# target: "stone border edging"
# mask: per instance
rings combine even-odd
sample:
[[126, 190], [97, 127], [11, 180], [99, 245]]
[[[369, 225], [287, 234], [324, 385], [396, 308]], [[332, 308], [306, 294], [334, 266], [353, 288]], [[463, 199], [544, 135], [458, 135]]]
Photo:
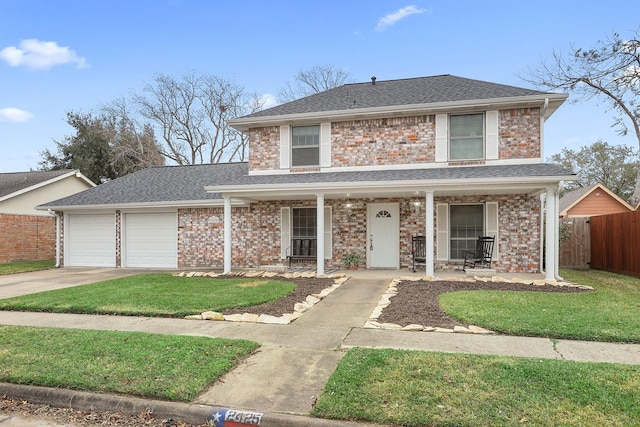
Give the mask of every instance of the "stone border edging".
[[[192, 320], [206, 320], [255, 323], [287, 325], [299, 318], [305, 312], [311, 308], [349, 279], [350, 276], [342, 274], [335, 275], [331, 274], [322, 278], [334, 278], [334, 285], [324, 288], [320, 293], [308, 295], [304, 301], [295, 304], [291, 313], [286, 313], [279, 317], [263, 314], [246, 313], [225, 315], [221, 313], [212, 311], [206, 311], [196, 315], [191, 315], [185, 316], [185, 319]], [[209, 277], [213, 278], [224, 277], [270, 278], [280, 277], [289, 279], [302, 278], [316, 278], [315, 272], [306, 272], [302, 273], [298, 272], [281, 274], [269, 271], [255, 271], [253, 272], [240, 272], [228, 274], [220, 274], [212, 272], [182, 272], [174, 275], [178, 277]]]
[[569, 282], [550, 280], [507, 279], [499, 276], [485, 277], [476, 276], [472, 278], [438, 278], [430, 276], [422, 277], [403, 277], [394, 279], [391, 281], [387, 290], [382, 296], [377, 306], [373, 311], [364, 326], [364, 329], [402, 330], [400, 331], [425, 332], [464, 333], [469, 334], [484, 335], [495, 334], [495, 332], [473, 325], [469, 325], [469, 327], [460, 326], [456, 326], [452, 329], [414, 324], [403, 326], [391, 323], [380, 323], [377, 321], [381, 315], [383, 310], [391, 304], [391, 298], [397, 294], [397, 285], [403, 281], [419, 281], [419, 280], [432, 281], [484, 282], [507, 283], [514, 283], [525, 284], [535, 286], [541, 286], [548, 285], [562, 287], [574, 287], [586, 290], [593, 290], [591, 286], [573, 284]]

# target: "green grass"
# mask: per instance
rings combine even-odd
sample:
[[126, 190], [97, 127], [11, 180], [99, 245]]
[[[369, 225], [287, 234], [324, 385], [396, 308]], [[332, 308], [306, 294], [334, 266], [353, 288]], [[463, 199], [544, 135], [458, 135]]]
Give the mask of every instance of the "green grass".
[[640, 279], [594, 270], [581, 271], [565, 270], [561, 272], [564, 279], [575, 283], [592, 286], [596, 291], [575, 294], [529, 292], [467, 291], [444, 294], [440, 295], [440, 304], [449, 315], [466, 323], [476, 325], [509, 335], [541, 336], [550, 338], [616, 342], [640, 343]]
[[89, 314], [107, 314], [181, 317], [210, 310], [216, 311], [256, 305], [275, 300], [293, 292], [295, 285], [290, 282], [247, 278], [233, 279], [215, 279], [203, 277], [176, 277], [170, 274], [141, 274], [87, 285], [33, 294], [0, 300], [0, 309], [7, 310], [62, 312]]
[[0, 275], [14, 274], [19, 273], [42, 270], [53, 268], [55, 265], [55, 261], [51, 260], [44, 261], [35, 261], [15, 262], [0, 264]]
[[49, 328], [0, 326], [0, 381], [14, 383], [133, 395], [175, 401], [190, 401], [202, 392], [214, 381], [258, 347], [257, 343], [240, 340], [215, 339], [203, 337], [177, 336], [141, 333], [93, 331]]
[[313, 416], [344, 420], [362, 420], [386, 424], [409, 426], [512, 426], [520, 425], [609, 426], [640, 425], [640, 406], [638, 402], [638, 390], [640, 386], [640, 366], [570, 362], [566, 361], [392, 350], [366, 349], [357, 348], [347, 353], [330, 379], [312, 412]]

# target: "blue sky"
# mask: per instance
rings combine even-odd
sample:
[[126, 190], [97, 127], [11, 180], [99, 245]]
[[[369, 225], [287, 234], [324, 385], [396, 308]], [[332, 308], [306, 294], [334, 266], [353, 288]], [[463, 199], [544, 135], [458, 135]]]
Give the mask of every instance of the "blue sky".
[[[65, 120], [66, 111], [89, 112], [103, 104], [140, 90], [158, 73], [177, 75], [191, 71], [233, 79], [251, 92], [274, 96], [299, 70], [327, 64], [346, 69], [360, 83], [374, 75], [380, 80], [447, 74], [530, 88], [529, 84], [518, 78], [556, 50], [567, 52], [571, 46], [588, 47], [615, 31], [628, 35], [640, 27], [640, 1], [502, 1], [352, 0], [296, 1], [130, 0], [0, 0], [0, 173], [37, 169], [42, 149], [55, 149], [54, 141], [74, 133]], [[634, 137], [619, 137], [611, 127], [613, 115], [595, 101], [576, 103], [566, 102], [546, 123], [545, 158], [565, 147], [578, 148], [602, 139], [612, 144], [622, 143], [636, 147]]]

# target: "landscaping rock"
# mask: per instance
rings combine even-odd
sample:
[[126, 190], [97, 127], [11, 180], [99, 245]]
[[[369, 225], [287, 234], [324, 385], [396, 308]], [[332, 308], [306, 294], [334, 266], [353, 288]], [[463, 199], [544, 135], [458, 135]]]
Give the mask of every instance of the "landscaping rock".
[[225, 319], [222, 313], [215, 312], [211, 311], [207, 311], [202, 313], [201, 314], [202, 319], [207, 320], [224, 321]]

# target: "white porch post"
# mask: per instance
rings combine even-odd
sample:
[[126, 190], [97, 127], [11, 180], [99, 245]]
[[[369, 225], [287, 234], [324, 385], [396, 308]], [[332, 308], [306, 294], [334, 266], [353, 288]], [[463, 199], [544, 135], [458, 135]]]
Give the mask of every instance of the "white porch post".
[[425, 274], [428, 276], [434, 276], [434, 203], [434, 191], [426, 191], [425, 206], [425, 230], [426, 266], [426, 270]]
[[231, 196], [224, 195], [224, 260], [224, 274], [227, 274], [231, 272], [231, 259], [232, 255], [231, 236]]
[[317, 194], [317, 250], [316, 248], [317, 256], [317, 270], [316, 275], [320, 276], [324, 275], [324, 250], [325, 242], [324, 225], [325, 221], [324, 208], [324, 194]]
[[556, 232], [556, 224], [558, 220], [556, 204], [558, 194], [557, 193], [557, 188], [551, 187], [546, 187], [546, 244], [545, 267], [545, 280], [556, 280], [557, 262], [556, 252], [558, 244], [558, 240]]

